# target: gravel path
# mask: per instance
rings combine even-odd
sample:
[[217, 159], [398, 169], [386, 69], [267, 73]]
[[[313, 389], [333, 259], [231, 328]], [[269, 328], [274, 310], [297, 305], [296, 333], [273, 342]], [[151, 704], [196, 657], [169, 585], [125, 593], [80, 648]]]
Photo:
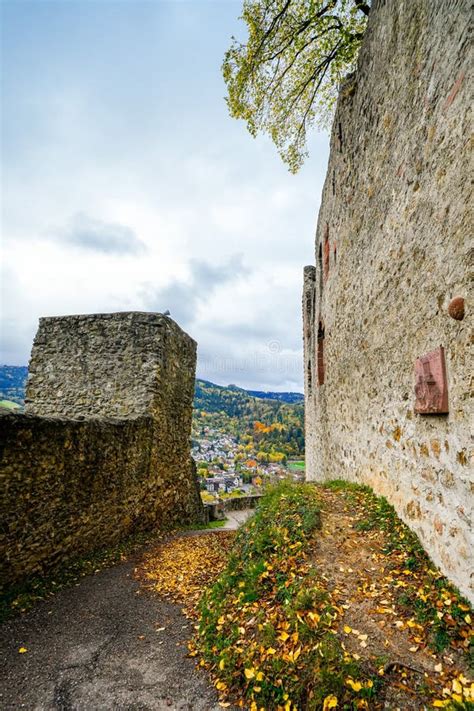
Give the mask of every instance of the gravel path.
[[[186, 640], [190, 635], [189, 624], [178, 607], [151, 596], [139, 593], [139, 586], [132, 576], [136, 559], [103, 571], [41, 603], [31, 612], [5, 623], [0, 629], [0, 710], [7, 711], [16, 709], [69, 711], [146, 710], [213, 711], [219, 709], [215, 692], [204, 674], [196, 670], [192, 659], [186, 658]], [[29, 650], [22, 655], [18, 651], [21, 646]]]

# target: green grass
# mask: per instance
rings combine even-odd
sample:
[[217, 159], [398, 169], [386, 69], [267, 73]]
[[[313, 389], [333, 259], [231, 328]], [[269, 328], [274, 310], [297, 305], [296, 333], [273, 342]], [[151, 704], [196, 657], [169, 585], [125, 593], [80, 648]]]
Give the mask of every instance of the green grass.
[[2, 407], [6, 409], [13, 410], [21, 409], [20, 405], [14, 402], [7, 400], [0, 400], [0, 407]]
[[206, 524], [190, 524], [186, 526], [181, 527], [177, 530], [182, 531], [207, 530], [217, 529], [223, 527], [226, 523], [228, 519], [226, 518], [219, 520], [211, 521]]
[[[311, 546], [320, 529], [320, 510], [317, 489], [312, 485], [284, 483], [267, 489], [255, 514], [239, 531], [226, 568], [213, 587], [206, 592], [201, 603], [199, 633], [196, 639], [196, 649], [215, 678], [216, 686], [224, 696], [251, 709], [302, 708], [311, 711], [321, 708], [326, 697], [336, 695], [344, 708], [351, 709], [353, 700], [372, 697], [381, 682], [376, 678], [364, 676], [357, 662], [345, 652], [336, 634], [337, 613], [318, 573], [308, 562]], [[358, 691], [353, 691], [347, 683], [348, 678], [362, 681]]]
[[295, 471], [304, 471], [305, 469], [305, 461], [303, 460], [289, 460], [287, 465], [290, 470]]

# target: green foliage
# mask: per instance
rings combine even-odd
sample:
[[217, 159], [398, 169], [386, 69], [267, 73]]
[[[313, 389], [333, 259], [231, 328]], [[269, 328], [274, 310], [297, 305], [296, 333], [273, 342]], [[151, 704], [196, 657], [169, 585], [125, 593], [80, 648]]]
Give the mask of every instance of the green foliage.
[[251, 396], [244, 390], [235, 386], [224, 387], [200, 380], [196, 380], [193, 423], [193, 438], [197, 439], [203, 435], [206, 426], [233, 436], [244, 446], [248, 446], [248, 452], [259, 452], [261, 461], [276, 461], [278, 459], [269, 455], [281, 454], [287, 457], [298, 457], [304, 454], [304, 403], [289, 403], [278, 400], [260, 398]]
[[13, 411], [21, 409], [21, 405], [17, 403], [9, 400], [0, 400], [0, 408], [8, 409], [9, 410]]
[[15, 403], [23, 408], [26, 381], [28, 373], [27, 368], [22, 366], [12, 366], [2, 365], [0, 368], [0, 400], [4, 400]]
[[254, 137], [260, 130], [270, 135], [280, 154], [293, 173], [298, 170], [307, 154], [306, 139], [308, 129], [316, 122], [326, 126], [336, 100], [338, 87], [345, 76], [353, 70], [364, 32], [369, 8], [366, 3], [356, 0], [244, 0], [242, 17], [247, 27], [247, 40], [244, 44], [234, 38], [225, 55], [222, 71], [228, 90], [227, 102], [231, 116], [245, 120], [249, 131]]

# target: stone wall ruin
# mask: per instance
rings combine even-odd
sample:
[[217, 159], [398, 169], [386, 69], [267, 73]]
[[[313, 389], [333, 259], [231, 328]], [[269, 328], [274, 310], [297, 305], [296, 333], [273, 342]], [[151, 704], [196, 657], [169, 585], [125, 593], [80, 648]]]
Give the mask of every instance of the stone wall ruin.
[[25, 400], [25, 414], [1, 414], [0, 419], [1, 446], [0, 451], [0, 582], [6, 586], [33, 574], [43, 572], [68, 559], [115, 542], [133, 531], [169, 527], [177, 524], [203, 520], [203, 510], [190, 451], [190, 440], [197, 344], [170, 319], [159, 314], [131, 312], [41, 319], [33, 347]]

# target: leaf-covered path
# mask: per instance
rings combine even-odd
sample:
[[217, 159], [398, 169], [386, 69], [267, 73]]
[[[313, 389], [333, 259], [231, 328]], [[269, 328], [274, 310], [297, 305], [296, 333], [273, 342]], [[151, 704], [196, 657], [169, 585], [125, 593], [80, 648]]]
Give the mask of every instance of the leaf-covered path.
[[[211, 674], [224, 708], [232, 703], [251, 711], [300, 711], [332, 708], [413, 711], [436, 708], [471, 709], [474, 690], [469, 671], [469, 644], [472, 631], [472, 611], [467, 603], [432, 564], [414, 536], [385, 501], [364, 488], [335, 481], [328, 486], [308, 488], [292, 495], [290, 490], [276, 492], [233, 543], [229, 534], [222, 533], [208, 542], [177, 539], [156, 549], [144, 560], [140, 575], [146, 588], [183, 605], [188, 618], [199, 620], [199, 633], [190, 644], [191, 655]], [[227, 550], [232, 550], [231, 561], [199, 611], [200, 591], [219, 575]], [[321, 512], [321, 527], [311, 527], [311, 511], [316, 505]]]
[[[305, 704], [258, 705], [241, 697], [236, 687], [230, 695], [218, 674], [228, 671], [216, 656], [206, 662], [191, 643], [192, 657], [187, 652], [198, 617], [198, 602], [205, 587], [214, 582], [224, 567], [236, 534], [219, 528], [214, 531], [188, 532], [155, 545], [120, 564], [92, 575], [0, 627], [0, 710], [23, 709], [70, 711], [140, 711], [169, 709], [179, 711], [216, 711], [233, 703], [257, 711], [306, 709]], [[452, 701], [472, 693], [465, 659], [472, 620], [469, 608], [423, 555], [410, 533], [384, 503], [363, 490], [317, 488], [322, 527], [311, 540], [306, 561], [294, 574], [291, 569], [295, 545], [285, 544], [264, 576], [277, 579], [288, 574], [294, 580], [302, 574], [302, 590], [308, 584], [303, 575], [313, 569], [326, 594], [327, 630], [336, 635], [347, 655], [356, 660], [376, 694], [366, 700], [357, 696], [369, 685], [355, 677], [342, 679], [355, 693], [354, 708], [414, 711], [446, 706]], [[284, 670], [291, 659], [295, 668], [306, 663], [302, 635], [281, 630], [274, 644], [272, 660], [281, 655]], [[245, 607], [234, 606], [231, 615], [239, 630], [241, 650], [255, 648], [253, 619], [244, 620]], [[318, 620], [326, 615], [306, 610], [300, 613], [315, 622], [315, 639], [319, 639]], [[332, 693], [324, 699], [324, 708], [342, 708]], [[267, 600], [259, 612], [272, 616], [276, 607]], [[259, 677], [258, 658], [245, 673]], [[230, 527], [235, 528], [248, 513], [241, 512]], [[248, 540], [254, 524], [250, 521], [243, 534]]]
[[85, 578], [76, 586], [61, 591], [54, 597], [40, 603], [31, 611], [0, 626], [0, 709], [4, 711], [25, 710], [90, 711], [124, 710], [131, 711], [161, 710], [172, 711], [212, 711], [219, 708], [216, 693], [205, 674], [196, 670], [193, 660], [186, 657], [191, 625], [182, 614], [179, 607], [162, 599], [142, 593], [134, 577], [136, 558]]
[[[321, 571], [336, 604], [343, 612], [339, 622], [340, 635], [348, 652], [357, 659], [367, 659], [387, 681], [384, 702], [385, 708], [409, 711], [432, 707], [433, 699], [428, 690], [438, 689], [440, 707], [466, 686], [469, 672], [466, 656], [470, 632], [471, 620], [467, 606], [463, 608], [450, 590], [436, 587], [437, 580], [444, 581], [440, 574], [430, 576], [431, 570], [414, 567], [414, 561], [402, 547], [391, 545], [388, 534], [379, 527], [383, 522], [378, 512], [378, 525], [373, 526], [361, 503], [367, 499], [364, 495], [349, 491], [334, 491], [322, 488], [322, 530], [313, 551], [313, 562]], [[426, 618], [423, 624], [414, 613], [423, 607]], [[450, 629], [455, 631], [457, 639], [450, 639]], [[435, 620], [440, 624], [439, 630], [434, 633]], [[453, 607], [457, 607], [458, 619], [454, 618]], [[446, 638], [436, 640], [442, 630]]]

